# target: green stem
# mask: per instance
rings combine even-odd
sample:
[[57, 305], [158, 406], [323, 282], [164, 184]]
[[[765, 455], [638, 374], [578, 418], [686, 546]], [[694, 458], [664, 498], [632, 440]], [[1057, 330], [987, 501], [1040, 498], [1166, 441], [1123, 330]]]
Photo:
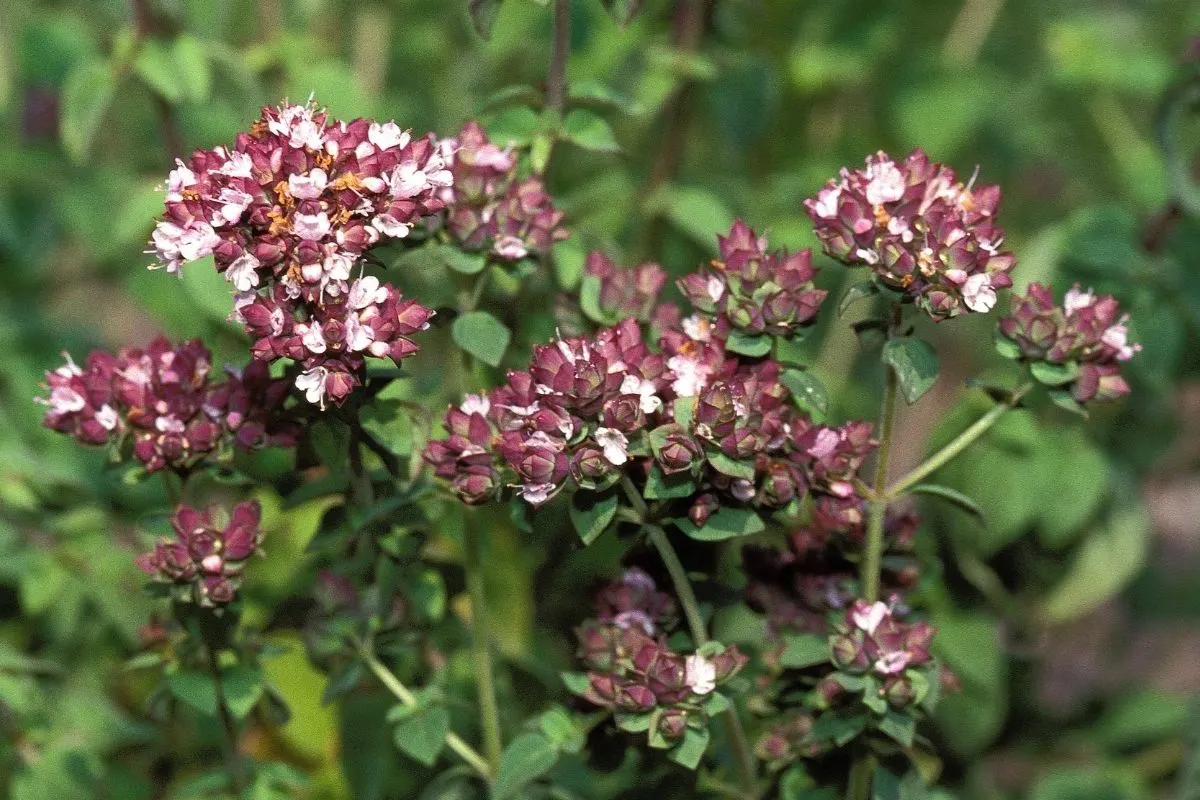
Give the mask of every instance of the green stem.
[[[416, 697], [371, 651], [365, 650], [360, 654], [368, 667], [388, 690], [401, 702], [407, 706], [415, 706], [418, 702]], [[490, 768], [488, 762], [475, 750], [455, 733], [447, 732], [445, 739], [447, 746], [460, 757], [481, 776], [486, 779], [490, 777]]]
[[874, 756], [868, 752], [855, 760], [851, 768], [847, 785], [846, 800], [870, 800], [873, 774], [875, 765]]
[[[709, 642], [705, 623], [695, 594], [685, 570], [662, 527], [652, 523], [644, 523], [643, 527], [667, 569], [672, 581], [695, 645], [699, 648]], [[732, 703], [722, 715], [739, 769], [743, 796], [749, 798], [758, 798], [757, 773], [757, 764], [737, 711], [736, 704]], [[640, 506], [645, 510], [645, 503]]]
[[485, 752], [490, 773], [493, 777], [497, 772], [503, 746], [490, 645], [486, 596], [478, 536], [470, 519], [464, 528], [466, 581], [471, 603], [472, 650]]
[[249, 785], [243, 764], [238, 753], [238, 740], [236, 724], [229, 709], [223, 686], [217, 648], [211, 641], [205, 641], [203, 645], [207, 655], [207, 662], [213, 681], [217, 710], [222, 729], [222, 751], [234, 789], [239, 796], [243, 794]]
[[570, 44], [570, 15], [569, 0], [554, 0], [553, 25], [553, 34], [550, 57], [547, 74], [546, 97], [546, 107], [554, 112], [560, 120], [565, 115], [567, 100], [567, 91], [566, 70]]
[[895, 500], [918, 483], [956, 457], [997, 423], [1005, 413], [1018, 406], [1020, 401], [1033, 387], [1033, 383], [1025, 383], [1013, 391], [1007, 402], [997, 404], [978, 420], [940, 450], [882, 492], [882, 497], [887, 500]]
[[885, 386], [881, 415], [880, 434], [873, 488], [873, 498], [870, 503], [865, 550], [860, 569], [861, 596], [870, 604], [879, 599], [881, 566], [884, 547], [884, 528], [887, 500], [883, 493], [887, 481], [888, 465], [895, 418], [898, 380], [894, 369], [886, 365]]

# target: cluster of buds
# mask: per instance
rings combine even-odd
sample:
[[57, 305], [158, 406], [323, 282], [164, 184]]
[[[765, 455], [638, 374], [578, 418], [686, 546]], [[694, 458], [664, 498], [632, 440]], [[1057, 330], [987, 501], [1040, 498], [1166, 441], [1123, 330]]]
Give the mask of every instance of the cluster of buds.
[[218, 521], [218, 515], [223, 515], [223, 509], [215, 507], [203, 512], [187, 506], [179, 506], [170, 520], [176, 537], [174, 541], [159, 540], [153, 550], [136, 558], [136, 565], [158, 582], [169, 585], [175, 598], [209, 607], [224, 605], [232, 601], [242, 581], [245, 562], [257, 552], [262, 538], [260, 527], [261, 510], [257, 501], [246, 501], [235, 506], [225, 522]]
[[952, 168], [932, 162], [920, 148], [898, 163], [882, 152], [866, 158], [866, 169], [845, 169], [805, 204], [826, 254], [850, 266], [870, 265], [881, 282], [908, 295], [934, 319], [951, 318], [967, 311], [988, 312], [996, 304], [998, 289], [1013, 285], [1009, 273], [1016, 264], [1011, 253], [1001, 251], [1004, 235], [993, 221], [1000, 198], [999, 186], [973, 188], [974, 178], [965, 185], [958, 181]]
[[361, 381], [367, 356], [400, 360], [418, 349], [408, 336], [426, 326], [431, 311], [401, 297], [395, 288], [361, 276], [363, 255], [380, 241], [406, 237], [414, 225], [444, 208], [442, 194], [453, 182], [445, 151], [431, 135], [415, 139], [392, 122], [381, 124], [365, 119], [339, 122], [311, 104], [265, 108], [249, 132], [239, 134], [233, 147], [197, 151], [186, 165], [180, 161], [167, 180], [165, 213], [151, 239], [160, 264], [174, 273], [186, 263], [209, 255], [234, 288], [234, 318], [245, 323], [256, 339], [255, 356], [266, 359], [288, 355], [304, 366], [296, 382], [312, 402], [341, 402], [347, 392]]
[[561, 226], [564, 214], [555, 208], [540, 179], [533, 176], [520, 181], [517, 177], [517, 156], [510, 148], [502, 148], [491, 142], [477, 122], [468, 122], [456, 137], [442, 140], [441, 147], [453, 179], [452, 184], [438, 193], [447, 208], [445, 223], [446, 229], [458, 245], [469, 251], [485, 251], [501, 261], [517, 261], [531, 255], [545, 255], [556, 241], [566, 238], [567, 232]]
[[[786, 551], [764, 545], [748, 545], [742, 549], [743, 569], [749, 579], [745, 593], [748, 606], [765, 615], [768, 633], [773, 639], [785, 634], [806, 633], [825, 635], [829, 633], [829, 614], [843, 612], [850, 607], [859, 593], [856, 558], [864, 544], [864, 503], [849, 507], [854, 513], [828, 513], [828, 508], [814, 507], [811, 523], [789, 534]], [[917, 562], [912, 553], [913, 540], [920, 521], [916, 513], [889, 508], [885, 523], [885, 569], [882, 575], [884, 591], [900, 593], [914, 588], [919, 578]]]
[[629, 268], [619, 266], [600, 252], [593, 252], [588, 255], [585, 267], [585, 280], [595, 280], [598, 310], [605, 316], [617, 320], [627, 317], [635, 317], [642, 321], [650, 321], [659, 307], [658, 299], [667, 279], [667, 274], [659, 264], [648, 262]]
[[626, 475], [643, 483], [656, 471], [666, 480], [693, 483], [690, 520], [701, 527], [724, 500], [775, 509], [801, 499], [810, 492], [838, 503], [853, 503], [855, 473], [874, 446], [869, 423], [853, 422], [836, 428], [818, 425], [794, 407], [776, 361], [743, 361], [726, 352], [705, 318], [690, 318], [663, 335], [661, 353], [649, 350], [637, 321], [629, 319], [588, 339], [571, 338], [536, 347], [529, 370], [509, 373], [507, 383], [485, 396], [469, 396], [463, 404], [449, 409], [443, 423], [449, 437], [429, 443], [424, 456], [464, 502], [477, 505], [494, 499], [511, 474], [518, 495], [538, 506], [568, 485], [591, 490]]
[[1128, 341], [1128, 315], [1121, 314], [1118, 302], [1113, 297], [1080, 290], [1078, 283], [1066, 292], [1062, 305], [1056, 305], [1050, 287], [1032, 282], [1025, 297], [1014, 297], [1011, 314], [999, 321], [999, 330], [1004, 339], [998, 341], [998, 347], [1003, 354], [1032, 363], [1035, 377], [1069, 392], [1078, 403], [1113, 400], [1128, 394], [1131, 389], [1120, 373], [1121, 363], [1132, 358], [1142, 347]]
[[743, 668], [749, 659], [735, 647], [711, 643], [690, 655], [677, 654], [667, 643], [667, 636], [674, 621], [674, 601], [658, 590], [652, 578], [640, 569], [630, 569], [618, 580], [601, 588], [597, 598], [596, 617], [584, 623], [576, 632], [580, 645], [578, 655], [588, 671], [584, 700], [624, 715], [652, 715], [651, 742], [669, 746], [681, 739], [689, 725], [703, 725], [708, 720], [703, 705], [718, 688]]
[[803, 757], [815, 757], [823, 751], [821, 743], [813, 741], [810, 735], [814, 726], [814, 717], [804, 710], [792, 710], [783, 719], [771, 725], [759, 738], [755, 747], [756, 756], [774, 770], [780, 769]]
[[812, 251], [804, 250], [790, 255], [785, 251], [767, 251], [767, 239], [759, 236], [741, 220], [736, 220], [728, 236], [718, 237], [721, 258], [680, 280], [678, 287], [697, 310], [714, 317], [720, 330], [735, 329], [751, 334], [792, 335], [799, 327], [812, 323], [827, 292], [814, 287], [813, 282], [816, 272], [812, 265]]
[[66, 364], [46, 374], [49, 395], [37, 400], [48, 407], [43, 424], [85, 444], [102, 445], [132, 440], [132, 453], [150, 472], [165, 468], [186, 470], [223, 447], [233, 444], [243, 449], [265, 446], [294, 446], [301, 428], [281, 407], [290, 390], [287, 380], [271, 378], [266, 363], [252, 362], [242, 371], [229, 370], [225, 382], [213, 382], [211, 353], [196, 339], [175, 346], [160, 336], [143, 349], [123, 348], [116, 354], [93, 350], [80, 368], [68, 355]]
[[890, 603], [878, 601], [870, 604], [858, 599], [846, 610], [844, 619], [831, 638], [834, 666], [851, 673], [873, 673], [888, 680], [885, 690], [910, 667], [919, 667], [932, 662], [929, 647], [935, 630], [925, 621], [909, 623], [902, 622], [898, 597], [894, 597]]

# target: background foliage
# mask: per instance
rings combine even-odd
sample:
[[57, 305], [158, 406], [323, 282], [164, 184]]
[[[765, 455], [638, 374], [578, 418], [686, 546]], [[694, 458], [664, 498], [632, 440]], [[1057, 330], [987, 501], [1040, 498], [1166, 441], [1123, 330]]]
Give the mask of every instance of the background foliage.
[[[556, 248], [555, 274], [529, 278], [549, 302], [513, 309], [515, 286], [498, 279], [484, 301], [513, 330], [512, 363], [564, 321], [550, 298], [578, 286], [584, 252], [601, 247], [623, 264], [654, 258], [678, 276], [714, 254], [715, 237], [738, 215], [771, 235], [772, 246], [815, 246], [800, 202], [838, 168], [882, 147], [899, 156], [915, 146], [1005, 189], [1003, 221], [1019, 260], [1015, 282], [1081, 280], [1120, 297], [1146, 350], [1132, 365], [1133, 396], [1081, 431], [1057, 412], [1012, 416], [938, 478], [979, 500], [986, 523], [930, 503], [922, 547], [945, 571], [921, 593], [939, 629], [938, 650], [962, 677], [963, 691], [944, 700], [938, 717], [946, 780], [965, 798], [1085, 798], [1200, 797], [1190, 764], [1200, 723], [1186, 724], [1190, 693], [1200, 686], [1197, 510], [1200, 311], [1200, 223], [1179, 204], [1153, 126], [1163, 96], [1187, 74], [1188, 37], [1200, 29], [1200, 6], [1185, 0], [1082, 2], [1066, 0], [715, 1], [696, 43], [674, 31], [673, 2], [649, 0], [628, 27], [618, 27], [597, 1], [572, 3], [570, 142], [556, 150], [548, 180], [574, 235]], [[94, 452], [44, 430], [32, 398], [61, 351], [146, 343], [156, 333], [204, 337], [220, 361], [241, 359], [245, 344], [227, 322], [227, 287], [210, 269], [186, 270], [181, 284], [144, 268], [150, 219], [161, 210], [160, 183], [175, 155], [228, 141], [266, 104], [313, 94], [339, 118], [367, 115], [449, 135], [478, 115], [494, 138], [526, 141], [535, 134], [550, 31], [549, 11], [537, 0], [505, 0], [486, 42], [473, 29], [464, 3], [203, 0], [16, 2], [0, 32], [0, 289], [0, 717], [0, 795], [16, 800], [203, 796], [188, 780], [216, 761], [217, 732], [185, 712], [164, 718], [146, 705], [153, 681], [122, 663], [140, 650], [138, 630], [154, 610], [131, 559], [162, 526], [160, 484], [129, 482]], [[248, 623], [262, 629], [262, 665], [293, 715], [282, 725], [259, 704], [248, 741], [260, 758], [290, 764], [309, 781], [296, 797], [416, 797], [431, 774], [397, 752], [385, 735], [383, 692], [363, 686], [324, 706], [325, 675], [308, 662], [302, 636], [322, 533], [348, 524], [334, 488], [269, 452], [239, 466], [261, 480], [269, 557], [253, 565], [246, 588]], [[571, 664], [566, 634], [587, 605], [580, 588], [606, 571], [615, 542], [578, 552], [566, 518], [530, 533], [497, 511], [487, 539], [492, 618], [505, 663], [500, 694], [512, 725], [559, 696], [556, 673]], [[934, 331], [945, 376], [932, 393], [901, 414], [897, 461], [909, 466], [979, 413], [963, 380], [990, 350], [988, 323], [969, 319]], [[871, 418], [878, 388], [851, 333], [832, 327], [806, 342], [839, 413]], [[441, 567], [416, 576], [420, 616], [462, 615], [462, 574], [455, 565], [461, 509], [447, 502], [426, 551]], [[409, 391], [435, 416], [462, 387], [444, 384], [436, 355], [451, 350], [449, 325], [424, 344]], [[586, 797], [608, 797], [627, 788], [638, 765], [629, 759], [605, 781], [588, 781], [578, 762], [562, 761], [558, 782]], [[453, 302], [441, 265], [405, 264], [396, 282], [431, 307]], [[470, 697], [470, 664], [457, 660], [453, 625], [443, 643], [451, 694]], [[413, 423], [379, 420], [379, 430], [402, 454], [424, 436], [420, 412]], [[752, 642], [760, 633], [749, 615], [730, 614], [721, 639]], [[1181, 117], [1165, 138], [1194, 146], [1200, 125]], [[668, 773], [625, 794], [650, 797], [672, 792]], [[843, 272], [826, 264], [822, 285], [835, 289]], [[450, 706], [470, 726], [471, 708]]]

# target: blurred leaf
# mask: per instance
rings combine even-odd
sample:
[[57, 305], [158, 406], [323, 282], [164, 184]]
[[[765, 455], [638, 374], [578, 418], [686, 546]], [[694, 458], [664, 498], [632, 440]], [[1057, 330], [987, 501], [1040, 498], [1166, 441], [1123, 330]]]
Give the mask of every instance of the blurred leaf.
[[937, 630], [932, 649], [954, 672], [962, 686], [961, 691], [943, 696], [938, 705], [936, 718], [950, 749], [963, 756], [973, 755], [988, 745], [1000, 731], [1007, 714], [1007, 664], [1000, 648], [1000, 634], [997, 622], [981, 614], [955, 613], [935, 616], [933, 623]]
[[393, 738], [397, 747], [408, 755], [427, 766], [432, 766], [443, 748], [446, 735], [450, 729], [450, 714], [442, 704], [420, 708], [414, 713], [407, 715], [396, 724], [393, 731]]
[[1117, 698], [1105, 711], [1094, 727], [1098, 740], [1108, 748], [1126, 750], [1177, 737], [1182, 733], [1189, 711], [1187, 697], [1153, 689], [1142, 689]]
[[540, 733], [524, 733], [509, 743], [502, 754], [497, 775], [491, 791], [492, 800], [502, 800], [515, 795], [518, 791], [550, 770], [558, 760], [558, 752], [550, 740]]
[[112, 68], [104, 59], [95, 58], [75, 66], [68, 75], [63, 90], [60, 129], [63, 147], [74, 162], [81, 163], [87, 159], [94, 139], [104, 117], [116, 88], [117, 80]]
[[479, 35], [486, 39], [490, 37], [497, 13], [500, 6], [501, 0], [467, 0], [468, 9], [474, 28]]
[[[289, 720], [276, 730], [286, 743], [307, 758], [320, 762], [330, 761], [339, 748], [338, 708], [324, 704], [321, 699], [326, 685], [326, 676], [312, 666], [305, 652], [305, 645], [300, 635], [294, 632], [281, 632], [270, 635], [267, 641], [283, 651], [264, 660], [265, 678], [284, 698], [291, 713]], [[386, 744], [386, 737], [377, 735], [381, 728], [373, 732], [372, 739]], [[373, 703], [382, 706], [377, 696], [369, 699]]]
[[714, 193], [706, 189], [690, 187], [674, 187], [663, 191], [659, 200], [667, 218], [681, 231], [690, 236], [707, 251], [716, 252], [717, 234], [729, 230], [734, 217], [722, 200]]
[[1137, 773], [1130, 767], [1112, 765], [1103, 767], [1059, 767], [1040, 777], [1028, 796], [1030, 800], [1143, 800], [1147, 797], [1146, 788]]
[[772, 338], [764, 334], [754, 334], [738, 329], [731, 331], [726, 342], [726, 347], [729, 351], [753, 358], [763, 356], [770, 352], [772, 345]]
[[677, 524], [684, 533], [694, 540], [703, 541], [720, 541], [759, 533], [765, 529], [762, 519], [754, 512], [748, 509], [729, 507], [723, 507], [710, 515], [703, 526], [697, 527], [686, 517], [677, 520]]
[[583, 544], [589, 545], [606, 530], [614, 518], [619, 505], [617, 495], [611, 491], [603, 494], [580, 489], [572, 495], [569, 509], [571, 521]]
[[643, 0], [602, 0], [603, 4], [610, 14], [618, 24], [624, 26], [629, 24], [638, 12], [642, 5]]
[[979, 505], [968, 496], [952, 488], [935, 484], [919, 484], [909, 489], [909, 493], [930, 495], [947, 501], [978, 518], [981, 522], [985, 519], [983, 512]]
[[801, 634], [783, 636], [784, 648], [779, 657], [779, 662], [781, 666], [793, 669], [801, 669], [818, 664], [828, 663], [831, 659], [830, 648], [827, 638], [816, 634]]
[[708, 746], [710, 737], [709, 731], [705, 728], [699, 729], [688, 727], [685, 731], [682, 741], [668, 753], [668, 758], [673, 761], [690, 770], [696, 770]]
[[185, 97], [186, 89], [184, 84], [185, 74], [176, 61], [167, 42], [154, 38], [142, 41], [135, 63], [135, 73], [159, 95], [170, 103], [178, 103]]
[[593, 112], [582, 109], [576, 109], [568, 112], [563, 122], [562, 135], [564, 139], [581, 148], [589, 151], [611, 153], [620, 152], [621, 148], [614, 136], [611, 127], [607, 121]]
[[883, 346], [882, 361], [890, 366], [895, 370], [901, 392], [909, 405], [913, 404], [931, 388], [936, 381], [939, 370], [939, 361], [936, 351], [926, 342], [920, 339], [910, 337], [890, 340]]
[[499, 366], [511, 339], [511, 331], [491, 314], [485, 311], [475, 311], [461, 315], [455, 319], [451, 329], [454, 342], [465, 351], [490, 366]]

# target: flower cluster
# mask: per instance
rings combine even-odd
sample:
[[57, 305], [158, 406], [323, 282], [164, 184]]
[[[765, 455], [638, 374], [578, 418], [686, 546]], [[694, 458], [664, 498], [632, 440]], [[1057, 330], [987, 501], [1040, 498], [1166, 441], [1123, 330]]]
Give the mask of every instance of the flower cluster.
[[767, 251], [766, 237], [760, 237], [741, 220], [736, 220], [728, 236], [718, 237], [721, 258], [678, 281], [679, 288], [697, 310], [715, 316], [719, 329], [733, 328], [752, 334], [766, 333], [778, 336], [792, 335], [800, 326], [812, 323], [827, 292], [814, 288], [813, 282], [816, 272], [812, 265], [812, 251], [805, 250], [790, 255], [785, 251]]
[[540, 179], [533, 177], [517, 180], [517, 157], [510, 149], [502, 148], [491, 142], [477, 123], [469, 121], [456, 137], [442, 140], [442, 149], [453, 177], [452, 185], [442, 190], [439, 196], [447, 207], [445, 226], [457, 244], [470, 251], [487, 250], [492, 256], [503, 261], [517, 261], [531, 254], [544, 255], [556, 241], [566, 238], [567, 232], [561, 226], [564, 214], [555, 208]]
[[583, 697], [590, 702], [626, 715], [653, 714], [651, 742], [668, 746], [681, 739], [688, 726], [707, 722], [703, 705], [716, 689], [744, 667], [748, 659], [734, 646], [711, 644], [688, 656], [678, 654], [667, 643], [667, 636], [675, 622], [673, 599], [659, 591], [649, 574], [635, 568], [627, 571], [621, 578], [602, 587], [597, 597], [596, 616], [577, 629], [579, 657], [588, 671]]
[[1066, 292], [1062, 305], [1056, 305], [1050, 287], [1032, 282], [1025, 297], [1014, 297], [1011, 314], [999, 320], [999, 331], [1006, 340], [1000, 340], [999, 347], [1003, 354], [1033, 363], [1035, 377], [1064, 389], [1079, 403], [1113, 400], [1128, 394], [1131, 389], [1120, 373], [1121, 363], [1132, 358], [1142, 347], [1128, 341], [1128, 315], [1121, 314], [1118, 302], [1113, 297], [1080, 290], [1078, 283]]
[[360, 276], [363, 255], [382, 240], [406, 237], [414, 224], [444, 208], [441, 193], [453, 184], [444, 149], [431, 135], [415, 139], [392, 122], [381, 124], [363, 118], [342, 123], [310, 104], [265, 108], [249, 132], [239, 134], [233, 147], [199, 151], [171, 172], [166, 186], [166, 210], [151, 240], [160, 263], [174, 273], [186, 263], [210, 255], [235, 290], [234, 318], [245, 323], [256, 340], [255, 356], [268, 360], [286, 355], [299, 361], [304, 369], [296, 383], [313, 403], [338, 402], [362, 379], [366, 355], [398, 361], [418, 349], [408, 336], [424, 327], [433, 312], [401, 297], [397, 289]]
[[[742, 548], [743, 568], [748, 578], [745, 596], [750, 607], [766, 615], [768, 634], [773, 638], [789, 633], [828, 634], [829, 614], [842, 612], [852, 604], [858, 595], [856, 555], [861, 552], [865, 538], [865, 504], [841, 506], [831, 515], [829, 503], [814, 505], [811, 522], [790, 534], [786, 551], [763, 545], [748, 545]], [[901, 592], [914, 588], [920, 575], [912, 552], [912, 543], [921, 519], [914, 513], [893, 507], [889, 509], [885, 522], [886, 568], [882, 575], [884, 592]]]
[[919, 667], [932, 661], [929, 649], [935, 631], [927, 622], [921, 621], [910, 623], [903, 622], [895, 599], [891, 604], [878, 601], [870, 604], [858, 599], [846, 612], [844, 620], [831, 640], [834, 664], [841, 669], [853, 673], [872, 673], [888, 679], [883, 688], [885, 692], [893, 689], [898, 678], [910, 667]]
[[865, 170], [845, 170], [805, 204], [826, 254], [848, 265], [870, 265], [883, 283], [908, 295], [935, 319], [949, 318], [968, 311], [987, 312], [996, 304], [996, 290], [1013, 285], [1009, 273], [1015, 265], [1013, 254], [1001, 251], [1004, 234], [993, 222], [1001, 194], [998, 186], [973, 188], [974, 178], [965, 185], [958, 181], [952, 168], [932, 162], [920, 148], [898, 163], [882, 152], [867, 158]]
[[812, 492], [836, 504], [853, 503], [853, 477], [874, 446], [869, 423], [852, 422], [840, 427], [819, 426], [793, 406], [775, 361], [743, 361], [727, 353], [705, 318], [689, 318], [663, 336], [661, 353], [650, 350], [636, 321], [631, 318], [590, 338], [571, 338], [536, 347], [529, 370], [509, 373], [507, 383], [485, 396], [469, 396], [463, 404], [449, 409], [443, 423], [449, 437], [429, 443], [424, 457], [466, 503], [484, 503], [495, 497], [510, 474], [518, 495], [538, 506], [569, 484], [597, 489], [625, 474], [642, 483], [655, 482], [694, 490], [671, 495], [693, 497], [689, 517], [700, 527], [720, 505], [719, 498], [770, 508], [780, 508]]
[[616, 319], [634, 317], [647, 322], [653, 317], [658, 306], [658, 299], [667, 279], [667, 274], [659, 264], [647, 262], [631, 268], [620, 267], [600, 252], [591, 252], [587, 258], [584, 274], [596, 282], [596, 298], [599, 311], [606, 316]]
[[179, 506], [170, 520], [176, 537], [174, 541], [160, 540], [153, 550], [138, 557], [135, 564], [156, 581], [170, 585], [176, 598], [209, 607], [223, 605], [232, 601], [242, 581], [245, 563], [258, 549], [262, 539], [260, 527], [261, 510], [257, 500], [236, 504], [225, 523], [215, 521], [222, 510], [214, 507], [203, 512], [187, 506]]
[[101, 351], [92, 351], [81, 368], [68, 355], [66, 364], [46, 374], [49, 396], [38, 400], [48, 407], [44, 422], [47, 427], [66, 434], [85, 444], [104, 445], [130, 438], [134, 455], [149, 472], [166, 468], [187, 469], [225, 445], [233, 444], [244, 449], [267, 445], [290, 446], [296, 442], [301, 429], [281, 408], [290, 388], [286, 380], [270, 378], [266, 363], [253, 362], [240, 372], [230, 370], [224, 383], [211, 380], [211, 353], [196, 339], [176, 346], [160, 336], [144, 349], [124, 348], [115, 355]]

